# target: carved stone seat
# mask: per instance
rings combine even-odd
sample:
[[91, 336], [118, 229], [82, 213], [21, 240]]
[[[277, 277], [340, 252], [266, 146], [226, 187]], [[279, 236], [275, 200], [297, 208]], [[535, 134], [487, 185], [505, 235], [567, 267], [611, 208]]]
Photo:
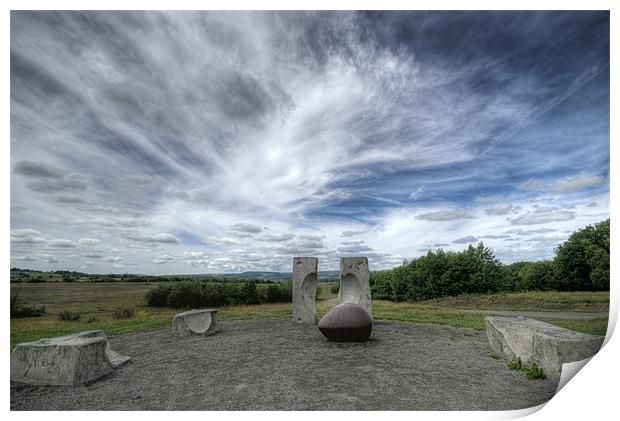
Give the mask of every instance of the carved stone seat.
[[36, 385], [56, 385], [73, 386], [91, 382], [110, 373], [116, 368], [130, 361], [130, 357], [121, 355], [111, 350], [107, 337], [102, 330], [93, 330], [59, 337], [42, 339], [38, 341], [18, 344], [11, 354], [10, 368], [12, 381], [22, 383]]
[[581, 333], [553, 325], [534, 319], [518, 317], [510, 317], [488, 316], [485, 321], [487, 335], [491, 349], [498, 355], [508, 359], [520, 358], [525, 365], [535, 362], [542, 367], [547, 377], [554, 380], [559, 380], [563, 363], [573, 362], [583, 360], [596, 354], [603, 344], [604, 337]]
[[217, 309], [199, 309], [197, 310], [192, 310], [181, 313], [174, 316], [172, 324], [172, 330], [173, 334], [181, 336], [196, 335], [208, 336], [213, 334], [216, 332], [217, 322]]

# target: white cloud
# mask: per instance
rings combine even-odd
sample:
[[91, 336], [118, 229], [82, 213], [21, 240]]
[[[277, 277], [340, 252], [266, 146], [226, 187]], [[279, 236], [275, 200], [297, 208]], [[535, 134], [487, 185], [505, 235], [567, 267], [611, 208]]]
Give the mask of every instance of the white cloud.
[[513, 205], [506, 203], [500, 203], [491, 208], [485, 209], [485, 212], [490, 215], [502, 215], [509, 214], [513, 209]]
[[457, 244], [472, 243], [478, 241], [478, 238], [474, 236], [470, 235], [463, 237], [455, 240], [452, 242]]
[[598, 186], [602, 184], [605, 180], [605, 178], [601, 176], [575, 176], [577, 177], [557, 181], [553, 184], [552, 189], [554, 192], [561, 193], [567, 193], [579, 191], [589, 188]]
[[473, 216], [463, 211], [459, 210], [446, 210], [442, 211], [436, 211], [422, 214], [417, 216], [416, 218], [421, 220], [436, 221], [452, 221], [462, 219], [469, 219], [473, 218]]
[[541, 180], [529, 179], [529, 180], [523, 183], [519, 184], [517, 188], [520, 190], [529, 191], [539, 191], [547, 189], [548, 183], [545, 182]]
[[100, 244], [100, 240], [99, 239], [91, 238], [80, 238], [78, 242], [80, 245], [85, 246], [91, 246]]
[[556, 210], [538, 209], [532, 212], [528, 212], [518, 217], [511, 220], [511, 225], [531, 225], [571, 220], [575, 218], [576, 213], [572, 211]]
[[75, 241], [67, 239], [53, 239], [48, 242], [48, 246], [50, 247], [57, 248], [73, 248], [77, 247], [77, 243]]

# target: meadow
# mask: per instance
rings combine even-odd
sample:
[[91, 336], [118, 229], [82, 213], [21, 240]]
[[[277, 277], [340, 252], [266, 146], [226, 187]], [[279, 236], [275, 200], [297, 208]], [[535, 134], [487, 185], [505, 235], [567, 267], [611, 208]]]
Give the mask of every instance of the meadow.
[[[172, 317], [181, 310], [164, 307], [160, 308], [146, 306], [145, 293], [156, 285], [145, 282], [84, 283], [11, 283], [11, 294], [18, 293], [29, 306], [44, 306], [46, 311], [42, 317], [19, 318], [11, 319], [11, 349], [18, 343], [71, 333], [83, 330], [100, 329], [111, 335], [170, 327]], [[531, 291], [519, 293], [500, 293], [484, 295], [464, 295], [411, 303], [373, 300], [375, 320], [396, 320], [484, 329], [484, 310], [558, 311], [565, 312], [607, 312], [609, 307], [609, 292], [542, 292]], [[259, 319], [286, 319], [292, 317], [292, 303], [274, 303], [255, 305], [239, 305], [218, 307], [220, 320]], [[550, 319], [546, 321], [581, 332], [604, 335], [607, 327], [607, 317], [590, 320], [556, 320]], [[319, 318], [336, 304], [336, 294], [330, 292], [330, 285], [322, 284], [318, 290], [317, 311]], [[64, 312], [81, 315], [79, 321], [60, 321], [57, 316]], [[118, 309], [136, 309], [129, 317], [118, 317]]]

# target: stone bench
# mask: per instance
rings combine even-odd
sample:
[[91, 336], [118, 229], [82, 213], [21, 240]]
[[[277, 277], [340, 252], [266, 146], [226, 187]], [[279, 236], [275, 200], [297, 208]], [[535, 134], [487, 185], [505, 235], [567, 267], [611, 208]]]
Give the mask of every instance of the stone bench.
[[11, 381], [34, 385], [56, 385], [73, 386], [91, 382], [110, 373], [116, 368], [130, 361], [131, 357], [123, 356], [111, 350], [107, 337], [102, 330], [91, 330], [69, 335], [52, 338], [45, 338], [38, 341], [18, 344], [12, 352], [10, 362], [10, 373]]
[[179, 336], [194, 335], [199, 335], [206, 336], [214, 334], [216, 332], [217, 322], [217, 309], [201, 309], [199, 310], [192, 310], [181, 313], [174, 316], [172, 324], [172, 333]]
[[577, 332], [529, 318], [488, 316], [485, 321], [487, 335], [491, 349], [499, 356], [509, 359], [520, 358], [523, 363], [528, 365], [535, 362], [542, 367], [547, 377], [553, 380], [559, 381], [563, 363], [580, 361], [595, 355], [603, 344], [604, 337], [591, 335]]

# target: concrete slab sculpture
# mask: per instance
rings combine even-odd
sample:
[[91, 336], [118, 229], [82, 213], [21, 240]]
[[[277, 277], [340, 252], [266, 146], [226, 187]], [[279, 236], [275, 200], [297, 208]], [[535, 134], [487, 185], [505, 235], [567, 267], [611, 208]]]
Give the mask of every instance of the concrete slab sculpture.
[[369, 339], [372, 329], [372, 320], [366, 310], [359, 305], [350, 303], [345, 303], [336, 306], [332, 309], [319, 321], [318, 328], [329, 340], [337, 342], [364, 342]]
[[369, 276], [368, 261], [366, 257], [348, 257], [340, 259], [340, 287], [338, 297], [340, 303], [350, 303], [359, 305], [366, 310], [372, 321], [373, 315], [371, 293], [369, 281]]
[[318, 280], [317, 274], [318, 260], [316, 257], [295, 257], [293, 260], [293, 287], [292, 291], [293, 307], [293, 321], [297, 323], [315, 325], [317, 322], [315, 303]]
[[491, 349], [498, 355], [508, 359], [520, 358], [523, 363], [528, 365], [535, 362], [542, 367], [546, 376], [555, 381], [559, 380], [563, 363], [579, 361], [590, 357], [597, 353], [604, 341], [604, 337], [585, 334], [556, 326], [534, 319], [518, 317], [510, 317], [488, 316], [485, 321], [487, 335]]
[[174, 316], [172, 324], [172, 332], [174, 335], [183, 336], [195, 335], [208, 336], [213, 334], [216, 332], [217, 324], [217, 309], [199, 309], [197, 310], [192, 310], [181, 313]]
[[89, 383], [112, 372], [118, 367], [130, 361], [130, 357], [121, 355], [111, 350], [107, 337], [102, 330], [93, 330], [59, 337], [42, 339], [38, 341], [18, 344], [12, 352], [10, 362], [10, 373], [11, 381], [34, 385], [51, 385], [74, 386]]

